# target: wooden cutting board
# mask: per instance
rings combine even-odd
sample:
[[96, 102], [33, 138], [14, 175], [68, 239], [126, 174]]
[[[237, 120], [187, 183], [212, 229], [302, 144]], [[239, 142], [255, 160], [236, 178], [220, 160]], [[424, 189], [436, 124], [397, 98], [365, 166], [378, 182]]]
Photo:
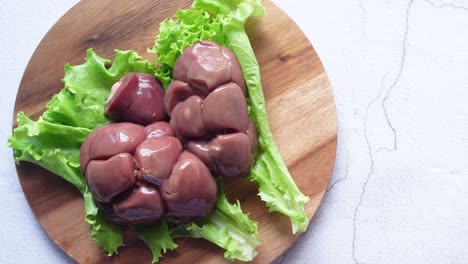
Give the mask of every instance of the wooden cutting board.
[[[316, 52], [302, 32], [287, 15], [268, 0], [264, 2], [267, 13], [265, 19], [251, 19], [246, 26], [260, 66], [270, 123], [276, 143], [295, 181], [302, 192], [309, 196], [311, 200], [305, 207], [310, 220], [317, 209], [324, 194], [331, 174], [335, 157], [337, 132], [335, 106], [331, 88], [325, 71]], [[67, 62], [73, 65], [83, 63], [86, 50], [92, 47], [103, 58], [112, 58], [114, 49], [134, 49], [148, 59], [155, 59], [145, 51], [153, 45], [153, 37], [157, 34], [160, 21], [173, 15], [177, 9], [190, 7], [192, 0], [144, 0], [140, 1], [92, 0], [83, 0], [63, 16], [50, 30], [38, 46], [26, 69], [20, 85], [14, 112], [22, 111], [34, 120], [43, 112], [46, 102], [63, 87], [61, 80], [64, 75], [63, 67]], [[89, 228], [84, 219], [84, 208], [81, 195], [71, 185], [40, 167], [23, 162], [17, 168], [18, 176], [27, 199], [39, 222], [52, 239], [68, 254], [79, 263], [149, 263], [151, 259], [150, 251], [130, 232], [126, 233], [126, 247], [121, 249], [118, 256], [108, 257], [99, 251], [89, 238]], [[259, 233], [264, 242], [258, 249], [259, 254], [254, 263], [269, 263], [279, 256], [297, 239], [297, 235], [292, 235], [289, 219], [277, 213], [269, 213], [257, 194], [255, 185], [244, 180], [226, 182], [226, 190], [230, 199], [237, 198], [241, 201], [243, 211], [251, 213], [251, 218], [259, 222]], [[203, 239], [177, 239], [178, 248], [164, 256], [161, 263], [218, 263], [227, 262], [223, 257], [223, 251]]]

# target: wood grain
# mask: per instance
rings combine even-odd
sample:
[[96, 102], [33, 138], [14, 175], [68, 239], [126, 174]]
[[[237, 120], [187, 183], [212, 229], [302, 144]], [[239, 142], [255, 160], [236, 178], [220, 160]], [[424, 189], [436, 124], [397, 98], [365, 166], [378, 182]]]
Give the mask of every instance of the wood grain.
[[[246, 26], [260, 66], [270, 124], [278, 147], [297, 185], [311, 200], [305, 207], [310, 220], [318, 207], [326, 189], [333, 166], [336, 148], [336, 115], [332, 91], [325, 71], [316, 52], [302, 32], [290, 18], [270, 1], [263, 1], [268, 15], [263, 19], [251, 19]], [[24, 73], [20, 86], [15, 107], [15, 116], [18, 111], [24, 111], [26, 115], [35, 119], [44, 111], [44, 106], [62, 87], [63, 67], [65, 63], [76, 64], [83, 63], [86, 49], [93, 47], [101, 57], [112, 58], [114, 49], [134, 49], [148, 59], [155, 59], [146, 53], [146, 48], [151, 47], [161, 21], [170, 16], [178, 9], [190, 7], [191, 0], [159, 0], [126, 1], [104, 0], [97, 1], [83, 0], [63, 16], [50, 30], [36, 49]], [[151, 259], [150, 251], [129, 231], [125, 235], [127, 247], [121, 249], [118, 256], [108, 257], [97, 249], [89, 238], [89, 229], [84, 220], [84, 209], [81, 196], [72, 186], [51, 173], [32, 164], [22, 163], [17, 168], [18, 176], [27, 199], [39, 222], [52, 239], [78, 263], [149, 263]], [[279, 213], [269, 213], [263, 203], [256, 194], [257, 185], [243, 180], [224, 182], [230, 199], [240, 199], [244, 212], [250, 212], [253, 219], [259, 222], [260, 237], [265, 241], [258, 249], [259, 254], [253, 263], [270, 263], [287, 249], [298, 236], [291, 234], [290, 221]], [[178, 249], [169, 253], [162, 259], [161, 263], [226, 263], [221, 249], [201, 239], [177, 239]]]

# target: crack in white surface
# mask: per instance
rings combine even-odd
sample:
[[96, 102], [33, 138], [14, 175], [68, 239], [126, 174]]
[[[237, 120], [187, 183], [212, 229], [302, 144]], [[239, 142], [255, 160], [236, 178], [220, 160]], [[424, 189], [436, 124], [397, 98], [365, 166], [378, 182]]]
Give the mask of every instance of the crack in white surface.
[[389, 148], [385, 147], [379, 149], [379, 151], [382, 150], [394, 151], [397, 150], [397, 134], [395, 129], [388, 115], [388, 109], [387, 102], [394, 88], [399, 82], [404, 69], [406, 59], [407, 47], [407, 40], [409, 28], [409, 16], [410, 10], [415, 0], [411, 0], [408, 5], [406, 12], [406, 26], [402, 46], [402, 54], [399, 67], [396, 78], [395, 78], [382, 101], [382, 106], [385, 117], [388, 127], [392, 130], [394, 142], [393, 143], [393, 148]]
[[358, 264], [359, 263], [356, 257], [356, 247], [355, 245], [357, 233], [357, 222], [356, 222], [358, 211], [361, 205], [366, 191], [366, 187], [372, 174], [374, 173], [375, 162], [374, 160], [373, 153], [368, 134], [368, 129], [367, 122], [370, 108], [381, 96], [384, 89], [384, 81], [388, 74], [388, 73], [382, 78], [381, 85], [381, 89], [378, 95], [369, 102], [367, 106], [366, 111], [364, 122], [364, 134], [368, 150], [370, 161], [371, 163], [370, 170], [365, 180], [360, 197], [360, 199], [354, 211], [353, 220], [353, 231], [352, 248], [353, 248], [352, 252], [354, 263]]
[[[398, 149], [397, 140], [397, 133], [389, 117], [388, 112], [388, 108], [387, 103], [390, 96], [394, 88], [399, 82], [401, 76], [403, 72], [406, 60], [406, 55], [408, 46], [407, 40], [409, 28], [409, 13], [411, 8], [414, 3], [414, 0], [411, 0], [408, 5], [406, 12], [406, 26], [403, 40], [402, 49], [402, 54], [399, 69], [395, 78], [382, 101], [382, 106], [386, 121], [388, 126], [391, 130], [393, 134], [393, 140], [394, 140], [392, 148], [385, 147], [381, 147], [376, 151], [379, 152], [385, 150], [390, 151], [394, 151]], [[468, 12], [468, 8], [464, 6], [457, 5], [451, 4], [443, 4], [439, 5], [429, 0], [421, 0], [438, 9], [447, 8], [463, 10], [463, 11]]]
[[458, 5], [447, 3], [441, 4], [437, 4], [431, 1], [427, 0], [422, 0], [425, 2], [429, 4], [435, 8], [439, 9], [446, 8], [461, 10], [467, 12], [468, 12], [468, 7], [462, 6], [463, 5]]
[[347, 180], [349, 171], [349, 160], [347, 157], [345, 172], [345, 174], [343, 178], [340, 178], [333, 183], [327, 188], [326, 192], [329, 192], [330, 191], [335, 187], [337, 183], [342, 182], [346, 180]]
[[[377, 152], [384, 150], [391, 151], [395, 151], [398, 149], [397, 140], [397, 133], [389, 117], [387, 102], [394, 88], [399, 82], [403, 72], [405, 64], [407, 51], [407, 43], [409, 28], [409, 22], [410, 10], [414, 3], [414, 0], [410, 0], [406, 10], [406, 21], [404, 35], [402, 43], [402, 53], [396, 77], [390, 85], [383, 99], [380, 104], [383, 110], [387, 125], [392, 130], [393, 136], [393, 148], [383, 147], [377, 148]], [[358, 203], [355, 208], [353, 218], [353, 229], [352, 250], [352, 254], [354, 262], [356, 264], [360, 263], [356, 256], [357, 220], [359, 209], [362, 204], [367, 189], [367, 185], [371, 177], [374, 173], [375, 167], [375, 162], [373, 154], [373, 148], [370, 142], [368, 132], [368, 126], [367, 122], [370, 108], [381, 96], [384, 89], [384, 81], [388, 74], [388, 73], [382, 78], [381, 85], [381, 90], [378, 95], [369, 102], [366, 109], [364, 124], [364, 134], [369, 153], [370, 163], [370, 170], [364, 182]]]

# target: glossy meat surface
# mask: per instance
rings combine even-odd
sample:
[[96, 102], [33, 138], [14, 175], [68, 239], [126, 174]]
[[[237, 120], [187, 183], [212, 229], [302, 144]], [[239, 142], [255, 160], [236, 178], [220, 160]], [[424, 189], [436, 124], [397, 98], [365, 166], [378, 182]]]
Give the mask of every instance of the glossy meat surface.
[[163, 100], [164, 94], [161, 83], [153, 76], [145, 73], [128, 73], [118, 82], [111, 87], [111, 93], [108, 99], [105, 111], [105, 114], [110, 118], [116, 121], [121, 122], [125, 121], [145, 125], [164, 120], [165, 119]]
[[165, 112], [171, 117], [170, 123], [176, 137], [180, 139], [188, 151], [196, 155], [215, 175], [231, 177], [244, 177], [248, 175], [253, 164], [257, 150], [257, 132], [254, 124], [249, 118], [246, 98], [246, 87], [240, 66], [235, 55], [231, 50], [212, 41], [200, 41], [185, 49], [176, 61], [173, 74], [174, 80], [169, 86], [164, 97]]
[[[217, 194], [217, 185], [212, 175], [204, 163], [195, 156], [183, 150], [181, 142], [176, 138], [169, 124], [165, 122], [156, 122], [145, 127], [130, 123], [118, 123], [106, 125], [95, 130], [91, 133], [82, 145], [80, 152], [80, 164], [90, 190], [96, 200], [98, 205], [111, 221], [120, 224], [145, 224], [154, 222], [165, 216], [178, 218], [183, 221], [200, 217], [207, 216], [213, 210]], [[163, 188], [179, 195], [162, 198]], [[181, 182], [191, 185], [182, 187]]]
[[217, 195], [217, 186], [211, 174], [202, 161], [194, 155], [189, 152], [185, 151], [180, 156], [173, 169], [171, 177], [161, 186], [162, 198], [167, 206], [168, 214], [186, 222], [198, 217], [205, 217], [210, 214], [214, 207]]

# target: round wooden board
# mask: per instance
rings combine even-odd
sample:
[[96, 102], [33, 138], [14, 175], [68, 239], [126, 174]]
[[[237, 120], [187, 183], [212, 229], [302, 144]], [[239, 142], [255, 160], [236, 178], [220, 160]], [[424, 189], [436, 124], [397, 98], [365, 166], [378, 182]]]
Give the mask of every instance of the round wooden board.
[[[270, 124], [278, 147], [297, 185], [311, 200], [306, 206], [307, 216], [311, 219], [319, 205], [327, 186], [332, 170], [335, 157], [337, 132], [335, 106], [331, 88], [325, 71], [314, 49], [297, 25], [282, 11], [270, 1], [263, 1], [268, 15], [262, 19], [251, 19], [246, 26], [260, 66]], [[155, 59], [146, 52], [147, 47], [151, 47], [161, 21], [173, 15], [177, 9], [190, 7], [192, 1], [182, 0], [159, 0], [125, 1], [105, 0], [97, 1], [83, 0], [63, 16], [51, 29], [36, 49], [25, 71], [16, 100], [15, 113], [22, 111], [35, 121], [44, 110], [45, 105], [63, 86], [60, 80], [64, 77], [63, 67], [67, 62], [73, 65], [83, 63], [87, 49], [92, 47], [103, 58], [112, 58], [114, 49], [134, 49], [147, 59]], [[118, 256], [108, 257], [97, 248], [89, 238], [90, 230], [84, 219], [84, 208], [81, 195], [72, 185], [38, 166], [23, 162], [17, 168], [18, 176], [27, 199], [39, 222], [53, 240], [78, 263], [149, 263], [151, 259], [150, 251], [130, 232], [125, 233], [127, 247], [120, 249]], [[292, 235], [289, 219], [277, 213], [269, 213], [258, 196], [255, 184], [242, 180], [225, 183], [229, 199], [240, 199], [244, 212], [251, 212], [251, 218], [259, 222], [259, 233], [264, 242], [258, 249], [259, 255], [255, 258], [254, 263], [270, 263], [289, 247], [298, 235]], [[223, 251], [203, 239], [177, 239], [178, 248], [164, 256], [160, 263], [218, 263], [227, 262], [223, 257]]]

